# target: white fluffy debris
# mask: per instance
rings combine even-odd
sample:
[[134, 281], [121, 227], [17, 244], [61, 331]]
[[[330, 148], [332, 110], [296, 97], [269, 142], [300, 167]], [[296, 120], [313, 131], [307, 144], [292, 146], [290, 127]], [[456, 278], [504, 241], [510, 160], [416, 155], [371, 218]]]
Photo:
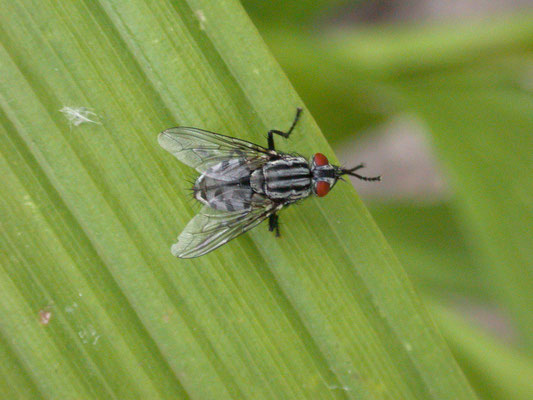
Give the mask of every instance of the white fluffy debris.
[[207, 20], [203, 11], [201, 10], [197, 10], [195, 13], [196, 16], [199, 22], [199, 26], [200, 30], [205, 30], [205, 23]]
[[102, 125], [98, 120], [98, 116], [93, 112], [89, 109], [85, 107], [65, 107], [58, 111], [62, 112], [69, 121], [71, 125], [78, 126], [84, 123], [92, 123]]

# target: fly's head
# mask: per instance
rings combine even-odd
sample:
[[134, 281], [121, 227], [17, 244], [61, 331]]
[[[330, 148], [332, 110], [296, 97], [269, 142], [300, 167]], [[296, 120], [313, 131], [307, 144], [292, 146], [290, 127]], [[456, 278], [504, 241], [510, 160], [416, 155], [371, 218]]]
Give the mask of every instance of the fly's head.
[[339, 178], [338, 167], [331, 165], [326, 157], [322, 153], [317, 153], [310, 159], [310, 168], [312, 175], [312, 183], [313, 191], [317, 196], [322, 197], [326, 195], [333, 187]]
[[340, 178], [342, 180], [342, 175], [348, 175], [353, 176], [365, 181], [381, 181], [381, 176], [373, 177], [365, 177], [354, 172], [364, 167], [363, 163], [357, 166], [349, 169], [344, 168], [330, 164], [327, 158], [322, 153], [317, 153], [310, 159], [310, 168], [313, 179], [313, 192], [319, 197], [326, 196]]

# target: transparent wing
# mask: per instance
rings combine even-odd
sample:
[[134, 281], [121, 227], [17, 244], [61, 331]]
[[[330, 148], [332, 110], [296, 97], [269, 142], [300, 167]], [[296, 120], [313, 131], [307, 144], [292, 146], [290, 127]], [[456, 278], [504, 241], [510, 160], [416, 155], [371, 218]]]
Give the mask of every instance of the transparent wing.
[[166, 130], [160, 133], [158, 138], [159, 144], [182, 162], [196, 169], [198, 172], [203, 173], [210, 168], [223, 161], [235, 158], [240, 158], [245, 159], [250, 166], [255, 163], [260, 164], [265, 162], [276, 154], [265, 148], [246, 141], [195, 128], [185, 127], [174, 127]]
[[237, 182], [241, 179], [249, 177], [252, 171], [264, 165], [267, 159], [262, 157], [257, 157], [252, 159], [243, 157], [238, 158], [222, 159], [218, 163], [207, 169], [202, 173], [207, 176], [213, 178], [214, 180], [226, 182]]
[[219, 247], [238, 236], [256, 226], [275, 212], [283, 207], [266, 199], [262, 205], [252, 207], [250, 210], [242, 211], [227, 212], [213, 209], [208, 206], [204, 206], [198, 214], [192, 219], [179, 236], [177, 243], [172, 246], [171, 251], [173, 255], [182, 258], [194, 258], [205, 254]]

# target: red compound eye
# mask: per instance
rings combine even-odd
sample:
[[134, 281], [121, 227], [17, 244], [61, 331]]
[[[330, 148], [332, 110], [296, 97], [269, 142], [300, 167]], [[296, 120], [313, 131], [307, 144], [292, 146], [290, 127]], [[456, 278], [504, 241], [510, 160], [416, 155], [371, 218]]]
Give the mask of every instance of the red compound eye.
[[327, 195], [330, 190], [330, 185], [328, 182], [324, 181], [318, 181], [316, 185], [316, 193], [318, 197], [322, 197], [326, 195]]
[[327, 158], [324, 155], [320, 153], [316, 153], [314, 156], [314, 162], [316, 166], [324, 166], [329, 164], [329, 162]]

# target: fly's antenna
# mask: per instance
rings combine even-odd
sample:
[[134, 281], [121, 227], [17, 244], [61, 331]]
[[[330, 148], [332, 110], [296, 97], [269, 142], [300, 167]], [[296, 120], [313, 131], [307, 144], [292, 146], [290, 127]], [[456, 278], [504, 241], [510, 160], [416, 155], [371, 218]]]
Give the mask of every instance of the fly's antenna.
[[354, 172], [365, 167], [366, 166], [362, 163], [350, 169], [340, 168], [340, 175], [348, 175], [353, 176], [361, 180], [369, 182], [381, 181], [381, 176], [371, 177], [367, 177], [360, 175]]

